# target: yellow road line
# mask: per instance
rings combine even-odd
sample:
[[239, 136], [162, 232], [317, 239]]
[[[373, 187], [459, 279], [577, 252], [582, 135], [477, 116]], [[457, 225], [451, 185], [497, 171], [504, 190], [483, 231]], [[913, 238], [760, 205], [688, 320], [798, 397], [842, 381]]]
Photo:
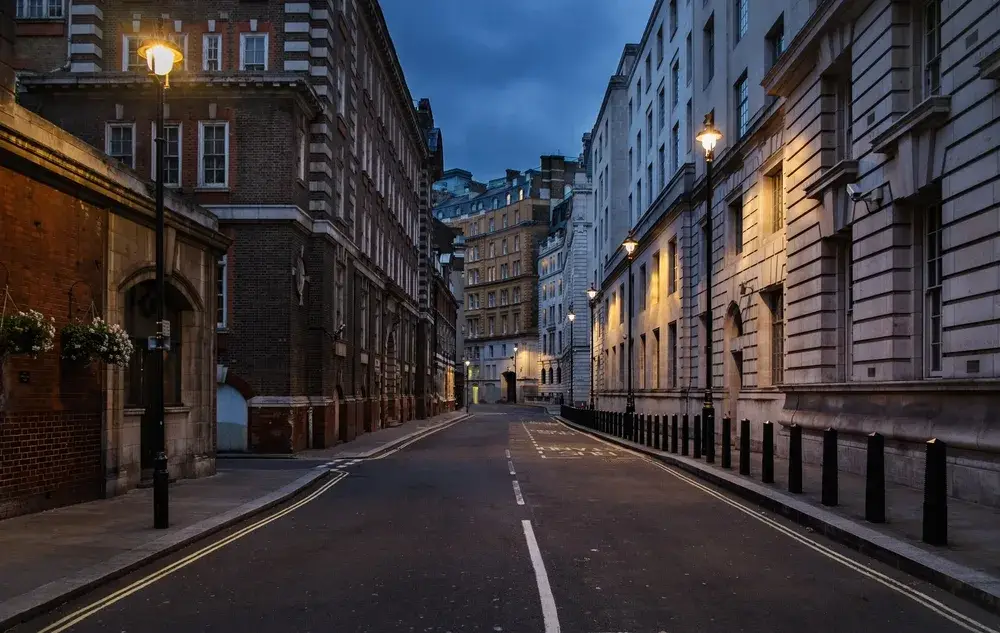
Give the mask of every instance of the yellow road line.
[[906, 585], [868, 566], [858, 562], [763, 515], [761, 511], [747, 506], [644, 454], [629, 447], [610, 442], [601, 437], [582, 432], [560, 420], [560, 423], [577, 433], [590, 437], [602, 443], [630, 453], [661, 470], [710, 495], [779, 532], [799, 542], [824, 556], [849, 568], [905, 596], [967, 630], [976, 633], [1000, 633], [996, 630], [961, 613], [930, 596]]
[[392, 455], [413, 444], [429, 436], [446, 429], [456, 424], [472, 417], [472, 415], [460, 417], [450, 422], [444, 424], [405, 442], [389, 451], [378, 456], [370, 458], [364, 461], [380, 460]]
[[252, 524], [210, 545], [204, 547], [186, 556], [155, 572], [150, 574], [115, 592], [68, 615], [40, 630], [39, 633], [61, 633], [85, 619], [131, 595], [206, 556], [293, 512], [314, 500], [344, 479], [348, 474], [341, 472], [334, 478], [309, 495], [286, 508]]

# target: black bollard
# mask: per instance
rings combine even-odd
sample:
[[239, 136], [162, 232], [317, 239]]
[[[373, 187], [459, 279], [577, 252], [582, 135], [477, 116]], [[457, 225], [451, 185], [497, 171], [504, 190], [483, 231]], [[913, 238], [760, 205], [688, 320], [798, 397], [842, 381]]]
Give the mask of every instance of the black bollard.
[[615, 413], [616, 419], [616, 436], [620, 438], [624, 438], [624, 413], [618, 412]]
[[884, 523], [886, 519], [885, 512], [884, 438], [880, 433], [874, 432], [868, 436], [867, 455], [866, 484], [865, 517], [867, 521], [874, 523]]
[[762, 453], [762, 483], [774, 483], [774, 425], [770, 420], [764, 422], [763, 426]]
[[838, 467], [837, 430], [832, 428], [826, 428], [823, 434], [823, 451], [822, 474], [821, 503], [827, 506], [838, 506]]
[[164, 451], [159, 451], [155, 457], [154, 462], [153, 484], [154, 488], [154, 529], [167, 529], [169, 526], [169, 512], [168, 491], [169, 477], [167, 457]]
[[653, 420], [653, 448], [656, 450], [661, 450], [662, 443], [661, 441], [662, 437], [661, 432], [661, 417], [658, 413]]
[[926, 444], [925, 484], [924, 491], [923, 516], [923, 541], [928, 544], [942, 546], [947, 544], [947, 482], [946, 443], [936, 439], [931, 439]]
[[693, 458], [697, 459], [701, 458], [702, 441], [701, 440], [701, 418], [700, 414], [695, 414], [693, 421]]
[[673, 414], [671, 418], [671, 452], [675, 454], [678, 452], [678, 414]]
[[706, 462], [711, 464], [715, 462], [715, 456], [716, 452], [715, 447], [715, 430], [714, 413], [710, 415], [705, 415], [705, 419], [704, 424], [705, 428], [704, 435], [705, 452]]
[[653, 416], [650, 414], [646, 414], [646, 425], [645, 429], [646, 433], [646, 440], [645, 445], [648, 447], [653, 447]]
[[682, 418], [681, 435], [681, 455], [686, 457], [689, 453], [689, 423], [688, 414], [683, 414]]
[[723, 418], [722, 423], [722, 445], [721, 464], [724, 469], [731, 469], [731, 420], [728, 416]]
[[750, 419], [741, 419], [740, 438], [740, 464], [739, 471], [741, 475], [747, 476], [751, 476], [750, 433]]
[[789, 428], [789, 463], [788, 483], [789, 491], [793, 493], [802, 493], [802, 428], [796, 424], [792, 424]]

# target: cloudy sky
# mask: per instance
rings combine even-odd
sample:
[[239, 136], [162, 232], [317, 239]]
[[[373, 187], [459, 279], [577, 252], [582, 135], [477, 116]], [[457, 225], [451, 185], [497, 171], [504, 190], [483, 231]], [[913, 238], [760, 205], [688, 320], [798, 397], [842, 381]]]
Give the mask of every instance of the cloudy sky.
[[413, 98], [430, 97], [436, 123], [443, 130], [446, 168], [468, 168], [479, 181], [502, 176], [505, 168], [524, 169], [535, 167], [541, 154], [558, 153], [575, 157], [581, 152], [580, 136], [592, 127], [609, 78], [616, 66], [625, 42], [639, 42], [654, 0], [381, 0], [381, 4]]

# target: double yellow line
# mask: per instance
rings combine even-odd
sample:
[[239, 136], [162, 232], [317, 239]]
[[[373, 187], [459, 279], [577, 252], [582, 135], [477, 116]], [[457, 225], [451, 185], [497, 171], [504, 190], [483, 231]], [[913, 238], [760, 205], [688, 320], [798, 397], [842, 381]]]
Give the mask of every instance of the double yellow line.
[[826, 557], [916, 602], [966, 630], [976, 633], [1000, 633], [996, 630], [959, 612], [936, 599], [870, 567], [856, 561], [767, 517], [759, 510], [747, 506], [640, 452], [625, 446], [610, 442], [601, 437], [580, 431], [559, 420], [563, 425], [577, 433], [591, 437], [602, 443], [625, 451], [717, 499]]
[[40, 630], [39, 633], [60, 633], [104, 609], [132, 595], [146, 587], [184, 568], [202, 558], [293, 512], [314, 500], [347, 477], [347, 473], [339, 472], [335, 477], [307, 496], [289, 506], [234, 533], [212, 544], [194, 552], [147, 576], [101, 599], [68, 615]]

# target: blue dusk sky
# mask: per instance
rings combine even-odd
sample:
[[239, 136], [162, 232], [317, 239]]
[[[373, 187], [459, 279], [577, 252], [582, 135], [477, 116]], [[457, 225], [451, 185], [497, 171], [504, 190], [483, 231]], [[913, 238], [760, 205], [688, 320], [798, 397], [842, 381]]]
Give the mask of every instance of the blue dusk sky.
[[381, 0], [381, 5], [413, 99], [430, 98], [436, 124], [443, 132], [446, 168], [466, 168], [480, 181], [503, 176], [506, 167], [521, 170], [537, 167], [540, 154], [580, 155], [582, 134], [591, 130], [607, 85], [626, 43], [639, 42], [654, 0]]

